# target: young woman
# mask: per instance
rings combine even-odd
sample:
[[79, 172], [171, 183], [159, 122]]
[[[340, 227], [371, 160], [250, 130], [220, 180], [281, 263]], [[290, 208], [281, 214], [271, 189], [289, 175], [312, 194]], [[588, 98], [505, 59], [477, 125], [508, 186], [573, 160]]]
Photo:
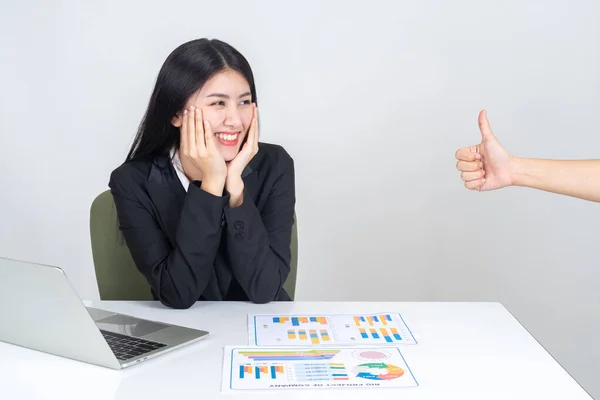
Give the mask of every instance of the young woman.
[[137, 267], [150, 283], [153, 297], [171, 308], [188, 308], [200, 300], [215, 301], [222, 300], [251, 301], [257, 303], [291, 299], [282, 287], [289, 273], [291, 253], [290, 247], [295, 205], [295, 184], [293, 160], [281, 146], [258, 142], [257, 96], [252, 71], [245, 57], [231, 46], [219, 40], [198, 39], [181, 45], [168, 56], [159, 73], [147, 110], [126, 161], [111, 174], [109, 185], [115, 201], [120, 228]]
[[526, 158], [512, 156], [505, 150], [493, 133], [485, 111], [481, 111], [479, 117], [479, 125], [482, 136], [482, 140], [479, 145], [463, 147], [456, 151], [457, 168], [461, 173], [461, 177], [467, 189], [481, 191], [495, 190], [508, 186], [521, 186], [600, 203], [600, 160], [596, 159], [588, 160], [561, 160]]

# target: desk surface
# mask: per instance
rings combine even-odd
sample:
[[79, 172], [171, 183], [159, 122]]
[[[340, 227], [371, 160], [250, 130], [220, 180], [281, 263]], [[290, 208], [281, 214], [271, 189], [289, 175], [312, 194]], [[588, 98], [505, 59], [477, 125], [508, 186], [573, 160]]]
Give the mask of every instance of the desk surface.
[[[402, 352], [419, 384], [417, 388], [393, 390], [354, 391], [363, 395], [376, 395], [378, 399], [435, 399], [576, 399], [592, 399], [519, 323], [503, 306], [497, 303], [382, 303], [282, 302], [263, 305], [223, 302], [200, 302], [188, 310], [167, 309], [157, 302], [85, 302], [90, 306], [207, 330], [212, 334], [208, 339], [123, 370], [116, 371], [0, 343], [0, 397], [7, 399], [150, 399], [185, 398], [211, 399], [216, 398], [256, 398], [251, 394], [228, 394], [220, 392], [224, 345], [247, 345], [247, 315], [255, 313], [276, 313], [280, 314], [311, 313], [323, 314], [397, 312], [402, 314], [420, 344], [403, 346]], [[352, 396], [353, 391], [344, 390], [285, 392], [285, 398], [325, 399]], [[269, 395], [253, 394], [258, 398], [283, 398], [281, 392]]]

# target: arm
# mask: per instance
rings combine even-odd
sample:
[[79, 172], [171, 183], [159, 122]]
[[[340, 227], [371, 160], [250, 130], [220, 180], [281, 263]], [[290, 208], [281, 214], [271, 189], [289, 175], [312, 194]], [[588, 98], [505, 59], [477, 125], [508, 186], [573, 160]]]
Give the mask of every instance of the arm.
[[485, 110], [479, 113], [479, 127], [483, 138], [480, 144], [461, 148], [456, 152], [457, 168], [461, 173], [461, 177], [468, 189], [482, 191], [499, 189], [508, 186], [521, 186], [574, 197], [600, 203], [600, 160], [555, 160], [522, 158], [511, 156], [500, 143], [493, 132]]
[[191, 307], [204, 293], [210, 280], [215, 279], [214, 262], [221, 239], [222, 229], [221, 224], [222, 212], [228, 200], [228, 197], [217, 197], [201, 189], [194, 183], [190, 184], [184, 201], [176, 231], [176, 243], [174, 249], [168, 238], [151, 213], [129, 188], [136, 186], [113, 174], [109, 185], [114, 198], [121, 230], [137, 267], [148, 281], [161, 303], [169, 307], [183, 309]]
[[512, 185], [528, 187], [596, 202], [600, 202], [600, 160], [558, 160], [521, 158], [513, 157], [511, 161], [511, 167]]
[[264, 208], [262, 215], [250, 197], [246, 196], [237, 208], [226, 207], [225, 211], [226, 227], [227, 231], [226, 238], [234, 275], [251, 301], [255, 303], [266, 303], [275, 299], [280, 291], [290, 271], [291, 253], [290, 248], [292, 229], [294, 221], [295, 193], [295, 181], [293, 161], [285, 151], [281, 151], [277, 167], [280, 173], [272, 189]]

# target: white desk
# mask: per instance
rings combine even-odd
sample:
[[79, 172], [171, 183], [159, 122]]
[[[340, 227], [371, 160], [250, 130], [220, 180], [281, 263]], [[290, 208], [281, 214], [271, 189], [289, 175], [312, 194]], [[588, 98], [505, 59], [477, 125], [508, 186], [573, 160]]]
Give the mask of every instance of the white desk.
[[[242, 303], [198, 303], [188, 311], [167, 309], [155, 302], [87, 302], [90, 306], [208, 330], [212, 335], [203, 341], [121, 371], [116, 371], [0, 343], [0, 399], [136, 399], [149, 400], [156, 399], [271, 398], [312, 399], [351, 398], [354, 392], [362, 396], [374, 396], [378, 399], [478, 399], [564, 399], [575, 400], [591, 398], [512, 316], [501, 304], [493, 303], [276, 303], [261, 305]], [[374, 313], [378, 312], [400, 312], [420, 344], [404, 346], [403, 354], [420, 387], [397, 390], [362, 389], [355, 391], [342, 390], [279, 392], [271, 394], [226, 394], [220, 392], [224, 345], [247, 345], [247, 313], [275, 313], [279, 314], [308, 313], [330, 314], [341, 313]]]

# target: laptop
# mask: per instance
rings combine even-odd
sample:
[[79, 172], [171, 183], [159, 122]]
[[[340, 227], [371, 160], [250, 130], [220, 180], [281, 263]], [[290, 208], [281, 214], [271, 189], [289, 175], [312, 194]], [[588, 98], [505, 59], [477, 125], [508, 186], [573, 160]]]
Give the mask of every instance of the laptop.
[[113, 369], [123, 369], [206, 338], [209, 332], [135, 317], [85, 306], [70, 283], [62, 269], [58, 267], [0, 258], [0, 341], [51, 354]]

